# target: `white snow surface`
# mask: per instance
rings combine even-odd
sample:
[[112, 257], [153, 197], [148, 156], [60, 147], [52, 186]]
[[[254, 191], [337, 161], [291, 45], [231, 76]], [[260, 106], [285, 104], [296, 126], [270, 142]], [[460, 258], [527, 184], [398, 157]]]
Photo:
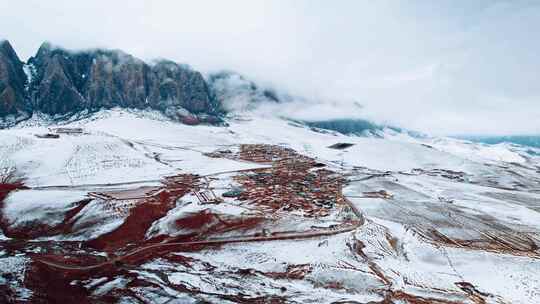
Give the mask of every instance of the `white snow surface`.
[[[58, 139], [37, 139], [33, 135], [49, 132], [45, 126], [18, 128], [0, 131], [0, 141], [5, 144], [0, 149], [5, 163], [15, 164], [26, 177], [28, 184], [34, 186], [88, 184], [99, 183], [105, 180], [110, 183], [155, 179], [181, 169], [190, 172], [202, 174], [253, 167], [253, 164], [213, 159], [204, 156], [199, 152], [209, 152], [221, 147], [243, 143], [263, 143], [284, 145], [324, 161], [351, 166], [359, 166], [384, 171], [404, 171], [416, 168], [440, 168], [461, 171], [473, 171], [487, 161], [524, 162], [523, 156], [504, 145], [488, 146], [451, 139], [417, 139], [407, 135], [388, 133], [385, 139], [342, 135], [334, 133], [316, 133], [307, 128], [295, 126], [282, 119], [267, 117], [250, 117], [246, 119], [232, 119], [229, 127], [205, 126], [189, 126], [172, 122], [155, 115], [145, 115], [119, 110], [108, 110], [97, 113], [92, 117], [61, 126], [66, 127], [83, 127], [87, 135], [63, 135]], [[345, 150], [331, 149], [327, 147], [338, 142], [354, 143], [352, 147]], [[175, 165], [169, 166], [154, 160], [156, 154]], [[425, 146], [430, 144], [434, 149]]]
[[[55, 225], [79, 201], [87, 197], [88, 192], [112, 188], [125, 188], [158, 183], [164, 176], [186, 173], [205, 175], [225, 174], [229, 171], [265, 167], [259, 164], [207, 157], [203, 153], [236, 146], [243, 143], [260, 143], [280, 145], [312, 157], [338, 171], [351, 172], [351, 182], [343, 192], [365, 216], [366, 223], [353, 232], [314, 239], [224, 245], [220, 248], [184, 254], [215, 266], [215, 271], [205, 272], [154, 260], [133, 271], [175, 297], [187, 297], [170, 288], [153, 271], [166, 271], [170, 282], [204, 288], [212, 292], [248, 292], [253, 296], [275, 289], [277, 296], [281, 287], [286, 287], [287, 295], [297, 296], [300, 302], [360, 301], [381, 301], [380, 295], [373, 291], [388, 288], [373, 271], [374, 265], [389, 277], [391, 289], [470, 303], [467, 293], [457, 287], [456, 282], [468, 281], [479, 291], [492, 295], [488, 300], [503, 303], [540, 303], [540, 265], [537, 258], [434, 244], [424, 240], [421, 234], [431, 228], [460, 239], [473, 239], [496, 234], [508, 240], [513, 233], [540, 242], [540, 158], [528, 155], [523, 147], [508, 144], [486, 145], [448, 138], [418, 137], [389, 130], [381, 131], [382, 138], [349, 136], [332, 132], [320, 133], [275, 117], [246, 116], [228, 119], [229, 126], [188, 126], [173, 122], [154, 112], [114, 110], [100, 111], [84, 119], [63, 124], [62, 127], [82, 127], [85, 133], [80, 135], [62, 135], [57, 139], [40, 139], [33, 135], [49, 133], [48, 127], [60, 126], [38, 115], [16, 128], [0, 130], [0, 168], [15, 168], [27, 186], [34, 189], [13, 191], [4, 202], [3, 213], [10, 225], [17, 226], [36, 221]], [[127, 215], [115, 212], [103, 201], [96, 199], [86, 205], [73, 219], [73, 235], [54, 237], [56, 241], [93, 239], [122, 225]], [[146, 236], [187, 234], [195, 231], [178, 229], [175, 224], [176, 219], [208, 209], [217, 214], [240, 216], [246, 211], [229, 198], [219, 205], [200, 205], [192, 194], [187, 194], [167, 215], [153, 223]], [[311, 265], [313, 269], [304, 280], [274, 280], [262, 275], [257, 280], [215, 275], [247, 268], [260, 272], [283, 272], [291, 265]], [[94, 294], [99, 295], [124, 286], [127, 282], [120, 278], [106, 282], [94, 281]], [[424, 170], [445, 169], [464, 173], [463, 181], [435, 174], [415, 174], [417, 167]], [[394, 195], [392, 199], [364, 198], [364, 192], [385, 189]], [[17, 271], [24, 269], [24, 259], [4, 259], [0, 254], [0, 265], [7, 265]], [[363, 241], [365, 258], [350, 250], [357, 240]], [[341, 151], [328, 147], [337, 143], [350, 143], [355, 145]], [[230, 186], [223, 181], [213, 181], [219, 186], [218, 195]], [[344, 289], [319, 288], [337, 281]], [[389, 175], [377, 177], [369, 175], [385, 173]], [[166, 301], [156, 294], [154, 300]], [[7, 239], [0, 232], [0, 241]], [[224, 291], [222, 285], [232, 286]]]
[[27, 190], [19, 190], [9, 194], [4, 203], [3, 213], [12, 226], [19, 226], [36, 221], [47, 224], [51, 226], [62, 222], [65, 212], [73, 207], [73, 203], [78, 202], [86, 198], [86, 192], [80, 191], [69, 191], [51, 190], [47, 191]]

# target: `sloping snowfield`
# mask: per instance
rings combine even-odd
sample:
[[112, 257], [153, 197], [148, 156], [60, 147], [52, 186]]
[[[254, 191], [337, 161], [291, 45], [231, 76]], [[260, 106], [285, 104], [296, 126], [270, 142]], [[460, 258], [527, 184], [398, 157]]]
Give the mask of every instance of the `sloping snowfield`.
[[[52, 300], [43, 290], [68, 288], [61, 292], [63, 300], [86, 299], [91, 302], [148, 303], [194, 303], [204, 301], [215, 303], [540, 303], [540, 156], [535, 149], [506, 144], [485, 145], [447, 138], [415, 137], [387, 130], [374, 137], [356, 137], [310, 129], [278, 118], [249, 116], [230, 118], [227, 127], [181, 125], [150, 113], [112, 110], [100, 112], [91, 117], [61, 127], [83, 127], [83, 134], [63, 135], [58, 138], [37, 138], [35, 134], [49, 133], [48, 128], [55, 127], [36, 120], [16, 128], [0, 131], [0, 170], [14, 170], [25, 186], [8, 194], [1, 205], [0, 264], [0, 302]], [[112, 206], [93, 194], [159, 186], [165, 176], [196, 174], [205, 178], [218, 196], [238, 186], [232, 173], [267, 168], [271, 165], [230, 158], [208, 157], [209, 152], [238, 149], [239, 144], [269, 144], [292, 149], [319, 162], [345, 178], [343, 196], [362, 213], [362, 223], [357, 227], [332, 235], [254, 242], [236, 242], [208, 247], [162, 251], [142, 262], [124, 265], [114, 264], [115, 272], [89, 272], [74, 279], [66, 275], [57, 281], [66, 280], [64, 285], [36, 281], [50, 266], [39, 266], [39, 256], [58, 254], [72, 258], [92, 256], [94, 264], [137, 249], [128, 244], [112, 254], [96, 241], [125, 224], [132, 210], [136, 210], [138, 197]], [[158, 236], [177, 237], [183, 233], [198, 234], [197, 228], [174, 229], [176, 222], [191, 214], [206, 212], [217, 223], [243, 215], [273, 218], [272, 230], [287, 231], [325, 223], [324, 219], [308, 219], [299, 214], [265, 214], [232, 198], [226, 198], [218, 205], [196, 205], [198, 196], [190, 193], [176, 201], [141, 233], [147, 238]], [[223, 233], [227, 237], [251, 234], [253, 229], [233, 230]], [[328, 148], [337, 142], [354, 144], [344, 149]], [[326, 222], [339, 223], [333, 214]], [[65, 265], [90, 264], [68, 261]]]

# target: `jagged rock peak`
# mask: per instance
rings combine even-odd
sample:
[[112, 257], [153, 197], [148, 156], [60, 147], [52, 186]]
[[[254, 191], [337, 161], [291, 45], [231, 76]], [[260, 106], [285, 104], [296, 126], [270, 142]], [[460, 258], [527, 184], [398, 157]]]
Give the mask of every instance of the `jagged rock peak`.
[[179, 64], [170, 60], [162, 59], [148, 63], [122, 51], [105, 49], [70, 50], [45, 42], [39, 48], [36, 54], [25, 64], [20, 60], [8, 41], [0, 41], [0, 127], [7, 125], [2, 122], [9, 116], [18, 116], [25, 117], [34, 112], [47, 114], [59, 119], [70, 116], [82, 111], [90, 112], [116, 107], [158, 110], [170, 117], [191, 124], [203, 122], [215, 123], [221, 121], [220, 117], [227, 111], [249, 109], [265, 102], [277, 103], [288, 100], [289, 96], [277, 93], [273, 89], [257, 85], [252, 81], [234, 72], [222, 72], [209, 75], [206, 80], [201, 73], [184, 64]]
[[29, 63], [36, 71], [30, 86], [30, 97], [35, 110], [54, 115], [62, 115], [86, 109], [92, 111], [116, 106], [141, 109], [150, 108], [159, 110], [172, 117], [181, 119], [187, 115], [194, 116], [216, 116], [220, 114], [220, 107], [212, 97], [210, 90], [201, 74], [184, 65], [167, 60], [161, 60], [150, 65], [135, 57], [118, 50], [93, 49], [89, 50], [73, 51], [53, 46], [49, 43], [43, 43], [34, 57], [30, 58]]
[[11, 116], [26, 116], [29, 109], [25, 93], [26, 84], [27, 84], [26, 76], [23, 69], [23, 64], [17, 55], [10, 43], [6, 40], [2, 40], [0, 43], [0, 117]]
[[19, 62], [21, 62], [18, 57], [12, 46], [8, 40], [0, 40], [0, 53], [4, 54], [3, 55], [13, 59]]

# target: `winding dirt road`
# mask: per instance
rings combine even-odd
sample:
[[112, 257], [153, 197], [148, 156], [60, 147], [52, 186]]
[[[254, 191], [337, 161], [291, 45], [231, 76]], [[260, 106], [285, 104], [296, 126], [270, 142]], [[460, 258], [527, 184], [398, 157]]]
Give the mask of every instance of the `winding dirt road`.
[[[358, 228], [364, 224], [364, 217], [361, 211], [356, 208], [353, 203], [343, 196], [345, 202], [357, 218], [357, 220], [343, 223], [338, 227], [332, 229], [322, 230], [316, 230], [297, 232], [276, 232], [271, 235], [263, 236], [253, 235], [229, 238], [182, 242], [162, 243], [148, 245], [134, 250], [124, 255], [113, 258], [99, 264], [84, 266], [71, 265], [49, 261], [35, 257], [36, 261], [53, 268], [66, 271], [87, 271], [99, 269], [105, 266], [109, 266], [140, 254], [156, 249], [171, 248], [172, 251], [175, 248], [181, 249], [186, 247], [195, 246], [206, 246], [221, 245], [235, 243], [258, 242], [303, 239], [319, 237], [335, 235], [350, 232]], [[124, 183], [120, 184], [101, 184], [73, 186], [61, 186], [39, 187], [32, 188], [43, 190], [47, 189], [70, 188], [79, 188], [82, 186], [113, 186], [131, 184], [133, 183]], [[234, 170], [218, 172], [201, 176], [203, 178], [224, 174], [254, 171], [254, 167], [249, 169]]]
[[256, 242], [302, 239], [334, 235], [349, 232], [355, 230], [363, 224], [363, 217], [361, 221], [349, 224], [345, 227], [330, 230], [320, 231], [313, 231], [293, 233], [286, 233], [278, 235], [264, 236], [255, 236], [255, 235], [243, 237], [223, 239], [218, 239], [199, 241], [164, 243], [155, 244], [139, 248], [122, 256], [120, 256], [98, 264], [86, 266], [77, 266], [57, 263], [40, 259], [36, 259], [38, 262], [57, 269], [69, 271], [72, 270], [81, 271], [94, 270], [108, 265], [112, 265], [116, 263], [145, 252], [151, 250], [168, 247], [181, 249], [182, 247], [199, 246], [208, 246], [229, 244], [233, 243]]

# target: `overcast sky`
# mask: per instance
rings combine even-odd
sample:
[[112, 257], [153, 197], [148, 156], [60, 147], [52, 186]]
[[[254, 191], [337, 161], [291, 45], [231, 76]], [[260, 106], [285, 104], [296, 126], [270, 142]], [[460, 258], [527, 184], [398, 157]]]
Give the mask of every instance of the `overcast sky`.
[[204, 72], [226, 69], [235, 70], [258, 81], [314, 100], [312, 107], [296, 109], [296, 115], [309, 118], [340, 117], [366, 117], [429, 133], [442, 134], [540, 134], [540, 1], [381, 1], [292, 1], [233, 0], [221, 1], [146, 1], [140, 0], [120, 1], [0, 0], [0, 35], [9, 40], [23, 60], [34, 54], [43, 41], [74, 49], [102, 47], [121, 49], [145, 60], [162, 57], [185, 63]]

